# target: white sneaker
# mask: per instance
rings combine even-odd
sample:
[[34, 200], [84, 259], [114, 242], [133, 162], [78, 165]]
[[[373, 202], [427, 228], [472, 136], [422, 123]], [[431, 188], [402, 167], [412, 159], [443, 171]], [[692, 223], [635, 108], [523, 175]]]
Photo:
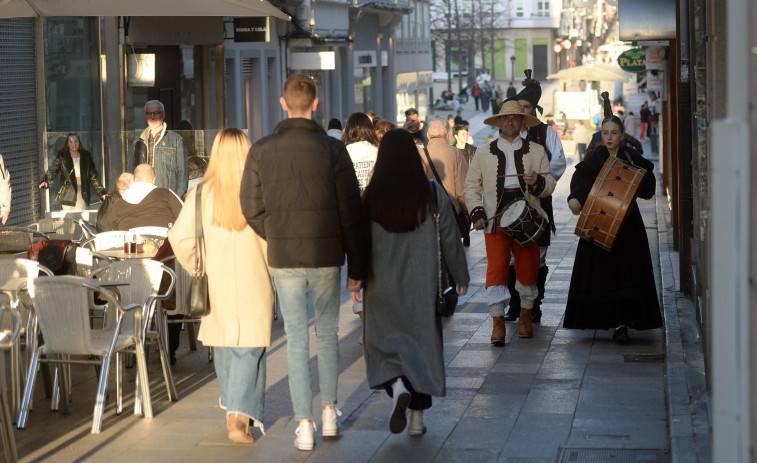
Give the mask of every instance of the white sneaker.
[[342, 427], [337, 417], [342, 415], [341, 411], [334, 407], [324, 407], [322, 414], [322, 435], [325, 437], [334, 437], [340, 435], [342, 431]]
[[392, 384], [393, 394], [393, 409], [389, 421], [389, 428], [392, 433], [399, 433], [403, 431], [407, 425], [407, 409], [411, 399], [411, 395], [404, 385], [403, 380], [399, 378]]
[[426, 428], [423, 422], [423, 410], [411, 410], [410, 418], [408, 428], [408, 436], [423, 436], [426, 432]]
[[301, 420], [295, 433], [297, 438], [294, 441], [294, 445], [297, 449], [309, 451], [314, 449], [314, 438], [315, 424], [309, 420]]

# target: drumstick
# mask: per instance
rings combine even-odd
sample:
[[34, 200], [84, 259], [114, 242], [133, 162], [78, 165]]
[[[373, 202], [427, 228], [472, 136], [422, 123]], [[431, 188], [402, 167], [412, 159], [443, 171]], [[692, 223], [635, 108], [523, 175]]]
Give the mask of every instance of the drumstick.
[[[508, 175], [501, 175], [497, 177], [521, 177], [529, 174], [510, 174]], [[540, 173], [536, 173], [536, 175], [542, 175], [551, 174], [551, 172], [544, 172]]]

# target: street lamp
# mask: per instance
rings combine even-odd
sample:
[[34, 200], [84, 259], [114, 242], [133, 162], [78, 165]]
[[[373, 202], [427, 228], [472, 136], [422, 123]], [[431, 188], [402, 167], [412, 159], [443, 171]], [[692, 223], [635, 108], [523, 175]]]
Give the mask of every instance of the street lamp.
[[511, 81], [513, 81], [514, 83], [515, 65], [516, 58], [513, 54], [510, 58], [511, 64]]

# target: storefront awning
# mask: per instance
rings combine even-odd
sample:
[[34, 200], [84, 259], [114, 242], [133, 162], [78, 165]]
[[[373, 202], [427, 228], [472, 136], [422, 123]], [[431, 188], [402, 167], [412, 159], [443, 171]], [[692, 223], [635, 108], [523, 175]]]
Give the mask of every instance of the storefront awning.
[[0, 0], [0, 18], [29, 17], [84, 16], [226, 16], [234, 17], [257, 16], [271, 16], [289, 21], [290, 17], [272, 4], [265, 0], [180, 0], [176, 1], [158, 0]]

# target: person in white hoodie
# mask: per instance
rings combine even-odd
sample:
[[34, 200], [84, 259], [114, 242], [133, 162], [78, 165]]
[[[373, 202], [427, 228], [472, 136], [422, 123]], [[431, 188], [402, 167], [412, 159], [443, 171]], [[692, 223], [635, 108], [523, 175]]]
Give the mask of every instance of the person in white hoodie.
[[[379, 140], [372, 122], [370, 118], [367, 114], [358, 112], [350, 115], [346, 121], [343, 131], [342, 141], [345, 143], [346, 147], [353, 164], [359, 185], [361, 194], [365, 189], [369, 182], [372, 175], [378, 152]], [[361, 322], [363, 319], [363, 306], [362, 302], [355, 302], [353, 305], [353, 313], [360, 315]]]
[[379, 143], [371, 120], [367, 114], [363, 113], [352, 113], [347, 120], [343, 132], [342, 140], [345, 144], [353, 164], [360, 188], [361, 193], [365, 189], [370, 179], [377, 156]]

